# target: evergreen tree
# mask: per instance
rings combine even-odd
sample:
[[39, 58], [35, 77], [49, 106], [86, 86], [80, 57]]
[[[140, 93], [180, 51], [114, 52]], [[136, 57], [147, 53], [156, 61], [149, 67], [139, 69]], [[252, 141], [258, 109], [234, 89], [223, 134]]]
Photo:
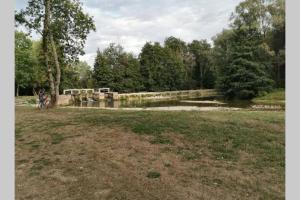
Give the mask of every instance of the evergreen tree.
[[263, 41], [262, 35], [259, 29], [259, 25], [256, 13], [255, 7], [247, 1], [240, 4], [236, 9], [236, 15], [232, 25], [233, 29], [232, 41], [231, 42], [229, 54], [229, 61], [227, 65], [222, 66], [220, 77], [219, 88], [223, 91], [226, 96], [231, 98], [234, 97], [245, 99], [256, 97], [260, 92], [269, 91], [272, 87], [272, 81], [266, 72], [266, 67], [262, 61], [258, 60], [262, 49], [261, 45]]
[[99, 49], [97, 51], [97, 55], [96, 55], [93, 73], [93, 78], [95, 87], [98, 88], [105, 87], [109, 87], [113, 80], [112, 72], [112, 68], [109, 64], [108, 66], [108, 62], [105, 56], [101, 53]]

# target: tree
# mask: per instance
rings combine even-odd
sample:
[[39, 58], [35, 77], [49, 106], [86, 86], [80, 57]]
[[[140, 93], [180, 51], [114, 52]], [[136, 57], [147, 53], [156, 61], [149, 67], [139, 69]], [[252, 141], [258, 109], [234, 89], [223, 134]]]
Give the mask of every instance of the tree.
[[90, 66], [85, 62], [80, 61], [74, 65], [75, 69], [78, 72], [79, 76], [79, 84], [81, 88], [93, 88], [92, 74], [92, 70]]
[[[121, 86], [120, 91], [125, 92], [133, 92], [140, 91], [143, 87], [141, 81], [140, 67], [138, 59], [135, 58], [132, 54], [128, 53], [122, 53], [120, 57], [120, 66], [119, 70], [123, 73], [121, 75], [120, 84]], [[115, 71], [115, 68], [112, 70]], [[115, 83], [118, 79], [114, 79], [116, 80]]]
[[83, 49], [87, 36], [91, 30], [95, 30], [93, 19], [88, 15], [84, 13], [79, 0], [29, 0], [28, 5], [25, 9], [16, 14], [16, 21], [26, 26], [29, 30], [33, 30], [42, 35], [44, 57], [48, 75], [48, 79], [50, 87], [51, 101], [51, 105], [56, 105], [59, 97], [60, 84], [61, 80], [61, 66], [78, 59], [78, 55], [84, 54]]
[[193, 67], [193, 79], [197, 80], [198, 85], [201, 89], [204, 88], [210, 88], [214, 87], [215, 83], [215, 78], [213, 66], [211, 62], [212, 62], [212, 50], [210, 44], [205, 40], [200, 41], [196, 40], [194, 40], [188, 45], [190, 53], [194, 56], [195, 60], [195, 64]]
[[112, 43], [103, 52], [97, 51], [97, 55], [95, 61], [93, 77], [97, 87], [108, 87], [115, 91], [122, 92], [129, 92], [138, 91], [142, 88], [139, 62], [132, 54], [124, 52], [122, 47], [120, 45], [116, 45]]
[[264, 38], [260, 28], [259, 17], [256, 6], [259, 1], [257, 0], [247, 0], [237, 5], [232, 25], [232, 35], [230, 35], [230, 43], [228, 53], [228, 63], [221, 66], [219, 81], [219, 87], [227, 97], [234, 97], [246, 99], [256, 97], [260, 92], [269, 91], [272, 87], [272, 81], [266, 72], [265, 57], [261, 57], [261, 55], [264, 50], [262, 47]]
[[33, 94], [35, 95], [36, 93], [35, 88], [48, 88], [47, 75], [46, 68], [44, 63], [44, 59], [42, 45], [42, 41], [40, 40], [36, 41], [32, 41], [32, 53], [33, 65], [32, 63], [33, 70], [32, 75], [33, 79], [32, 80], [32, 86]]
[[140, 55], [139, 54], [140, 62], [140, 69], [143, 80], [143, 84], [146, 90], [151, 91], [172, 90], [183, 89], [187, 86], [188, 74], [188, 66], [189, 60], [184, 56], [188, 54], [187, 48], [184, 42], [177, 38], [173, 37], [170, 37], [165, 40], [164, 47], [163, 47], [157, 42], [153, 44], [149, 43], [149, 42], [145, 44]]
[[[237, 13], [231, 17], [235, 20], [242, 20], [242, 18], [246, 19], [247, 16], [248, 21], [251, 21], [252, 25], [257, 27], [258, 31], [262, 34], [262, 42], [261, 46], [265, 51], [265, 57], [260, 56], [266, 60], [264, 61], [268, 66], [268, 72], [272, 77], [278, 88], [284, 86], [285, 78], [285, 0], [246, 0], [237, 7], [237, 11], [242, 11]], [[247, 12], [241, 13], [246, 10]]]
[[110, 84], [113, 80], [112, 73], [112, 69], [111, 65], [110, 67], [106, 58], [100, 50], [98, 48], [97, 53], [97, 55], [96, 55], [94, 67], [93, 72], [93, 78], [95, 87], [99, 87], [97, 88], [104, 87], [110, 87]]
[[275, 64], [273, 68], [273, 78], [276, 82], [277, 87], [284, 87], [285, 85], [285, 0], [273, 0], [273, 1], [268, 7], [268, 11], [271, 16], [271, 22], [270, 20], [271, 27], [269, 33], [269, 39], [268, 43], [271, 48], [275, 52], [274, 61]]
[[70, 65], [63, 66], [61, 71], [62, 77], [61, 81], [61, 85], [60, 89], [63, 90], [63, 89], [78, 88], [82, 88], [80, 84], [80, 77], [79, 73], [76, 68], [75, 65], [76, 64], [68, 64]]
[[221, 83], [222, 78], [221, 77], [225, 75], [227, 70], [228, 69], [224, 66], [229, 66], [230, 62], [230, 58], [233, 42], [233, 35], [234, 33], [232, 29], [226, 29], [228, 30], [224, 30], [220, 33], [213, 37], [213, 42], [214, 46], [212, 50], [212, 64], [216, 69], [216, 85], [219, 86], [223, 83]]
[[33, 67], [32, 50], [32, 43], [25, 33], [21, 32], [15, 32], [15, 74], [16, 92], [16, 96], [19, 96], [19, 92], [20, 88], [24, 88], [29, 86], [31, 85], [32, 77], [33, 79], [32, 74], [34, 71]]
[[176, 89], [183, 89], [188, 88], [187, 83], [191, 77], [190, 75], [192, 74], [190, 63], [190, 59], [188, 50], [187, 46], [185, 42], [179, 39], [172, 36], [165, 39], [164, 46], [167, 53], [166, 55], [170, 56], [170, 64], [166, 66], [170, 70], [165, 72], [168, 74], [169, 72], [172, 78], [173, 77], [170, 81], [169, 85], [173, 84], [173, 86], [169, 86], [170, 91], [171, 90]]
[[150, 44], [152, 43], [147, 42], [142, 49], [142, 50], [139, 56], [140, 62], [140, 70], [143, 80], [143, 84], [146, 90], [149, 91], [158, 91], [164, 87], [165, 85], [164, 80], [165, 82], [165, 77], [163, 76], [164, 72], [164, 68], [162, 60], [164, 52], [163, 47], [158, 43]]

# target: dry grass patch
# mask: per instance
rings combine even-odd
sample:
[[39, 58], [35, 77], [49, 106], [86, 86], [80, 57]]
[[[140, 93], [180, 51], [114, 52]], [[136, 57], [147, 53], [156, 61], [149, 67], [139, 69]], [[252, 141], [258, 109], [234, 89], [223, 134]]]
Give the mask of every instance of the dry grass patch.
[[[267, 113], [219, 112], [206, 113], [194, 112], [181, 112], [175, 113], [89, 110], [63, 109], [52, 109], [43, 113], [31, 108], [21, 107], [16, 107], [16, 199], [131, 199], [249, 199], [284, 199], [284, 118], [281, 113], [277, 115], [272, 112]], [[273, 127], [275, 123], [279, 126], [276, 131]]]

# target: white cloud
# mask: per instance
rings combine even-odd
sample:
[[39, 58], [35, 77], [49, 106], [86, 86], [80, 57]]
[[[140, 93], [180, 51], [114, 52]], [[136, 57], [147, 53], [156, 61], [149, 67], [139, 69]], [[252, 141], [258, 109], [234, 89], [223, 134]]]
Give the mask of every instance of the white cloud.
[[[123, 46], [125, 51], [132, 52], [137, 55], [139, 54], [142, 47], [147, 41], [152, 41], [163, 42], [166, 37], [173, 36], [177, 37], [187, 42], [194, 40], [206, 39], [209, 41], [213, 36], [222, 31], [222, 29], [228, 27], [229, 17], [231, 13], [241, 0], [175, 0], [109, 0], [82, 0], [85, 11], [94, 17], [97, 31], [89, 34], [85, 47], [86, 54], [79, 59], [86, 61], [93, 67], [95, 54], [98, 48], [102, 50], [107, 47], [110, 43], [117, 43]], [[17, 9], [23, 6], [25, 0], [17, 0]]]

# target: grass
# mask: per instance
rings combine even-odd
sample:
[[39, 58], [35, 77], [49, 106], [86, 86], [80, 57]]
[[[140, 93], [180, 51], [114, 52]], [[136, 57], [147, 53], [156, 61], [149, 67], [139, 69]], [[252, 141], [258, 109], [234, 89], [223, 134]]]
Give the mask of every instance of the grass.
[[[98, 199], [92, 195], [102, 188], [111, 188], [110, 198], [121, 199], [187, 199], [221, 199], [226, 196], [230, 199], [284, 199], [285, 159], [285, 143], [284, 126], [285, 116], [283, 111], [215, 111], [204, 112], [188, 111], [183, 112], [173, 111], [169, 112], [155, 111], [118, 111], [91, 109], [60, 108], [42, 111], [26, 107], [16, 107], [16, 159], [20, 161], [16, 162], [16, 169], [21, 168], [22, 174], [17, 176], [16, 183], [24, 186], [16, 192], [17, 200], [29, 194], [31, 186], [41, 193], [38, 199], [46, 199], [55, 194], [57, 199]], [[69, 183], [68, 187], [59, 194], [62, 185], [58, 182], [53, 183], [53, 177], [62, 177], [60, 181], [79, 180]], [[150, 183], [148, 179], [161, 177], [158, 182]], [[189, 186], [192, 197], [184, 188]], [[43, 174], [43, 178], [31, 175]], [[151, 168], [157, 170], [149, 172]]]
[[156, 171], [150, 171], [149, 173], [148, 171], [147, 177], [150, 178], [158, 178], [162, 175], [158, 172]]
[[268, 93], [265, 95], [255, 98], [252, 100], [254, 103], [269, 104], [285, 105], [285, 90], [283, 89], [278, 89], [273, 91], [269, 93]]
[[[191, 140], [204, 140], [210, 144], [209, 147], [212, 151], [217, 159], [235, 159], [238, 155], [238, 150], [243, 150], [249, 153], [262, 153], [267, 156], [273, 156], [274, 151], [280, 154], [274, 154], [280, 159], [284, 152], [277, 152], [282, 151], [268, 145], [274, 140], [282, 139], [282, 135], [278, 134], [278, 130], [274, 128], [271, 130], [264, 129], [269, 125], [278, 122], [283, 122], [284, 116], [277, 117], [278, 113], [242, 112], [224, 112], [219, 117], [218, 112], [208, 112], [204, 114], [195, 112], [112, 112], [104, 112], [100, 113], [91, 111], [88, 115], [82, 115], [75, 119], [78, 123], [82, 122], [100, 126], [108, 125], [113, 126], [120, 125], [135, 133], [140, 134], [152, 135], [156, 138], [154, 143], [169, 143], [168, 140], [160, 138], [163, 132], [172, 132], [184, 135]], [[263, 158], [260, 162], [267, 162]], [[257, 141], [265, 141], [265, 143]], [[252, 123], [247, 120], [252, 120]]]
[[152, 140], [149, 142], [152, 144], [171, 144], [172, 142], [167, 138], [161, 136], [157, 136], [159, 137], [156, 137]]
[[22, 105], [26, 104], [24, 105], [29, 104], [36, 104], [36, 102], [38, 98], [37, 96], [18, 96], [20, 97], [15, 97], [15, 103], [18, 104], [24, 104]]
[[35, 160], [34, 159], [33, 163], [32, 167], [31, 167], [29, 175], [32, 176], [39, 175], [41, 170], [46, 166], [48, 166], [50, 163], [49, 159], [43, 158]]

